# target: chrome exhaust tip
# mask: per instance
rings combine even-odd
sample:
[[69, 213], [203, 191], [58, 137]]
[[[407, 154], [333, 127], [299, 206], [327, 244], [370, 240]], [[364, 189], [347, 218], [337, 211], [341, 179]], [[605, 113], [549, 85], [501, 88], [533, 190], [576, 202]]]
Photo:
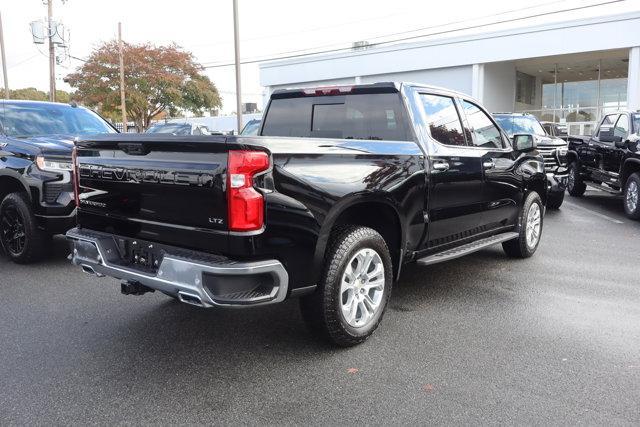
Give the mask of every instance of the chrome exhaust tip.
[[94, 270], [94, 268], [86, 264], [81, 264], [81, 267], [84, 272], [90, 275], [93, 275], [97, 277], [104, 277], [104, 274], [99, 273]]
[[185, 292], [179, 290], [178, 294], [179, 300], [184, 303], [201, 307], [205, 306], [202, 301], [200, 297], [198, 295]]

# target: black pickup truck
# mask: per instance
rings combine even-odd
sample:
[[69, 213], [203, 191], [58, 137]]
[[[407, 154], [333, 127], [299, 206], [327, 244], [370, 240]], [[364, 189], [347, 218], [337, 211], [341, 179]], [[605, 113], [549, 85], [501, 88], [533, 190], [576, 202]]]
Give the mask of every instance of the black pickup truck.
[[592, 136], [581, 137], [569, 136], [569, 149], [568, 154], [569, 166], [568, 191], [571, 196], [582, 197], [588, 185], [606, 192], [623, 196], [624, 211], [629, 218], [640, 219], [640, 205], [639, 201], [640, 185], [640, 111], [621, 111], [604, 116]]
[[541, 237], [547, 189], [543, 163], [531, 135], [514, 135], [514, 147], [492, 118], [476, 101], [452, 91], [413, 84], [380, 83], [343, 87], [274, 91], [257, 137], [121, 135], [88, 139], [76, 143], [75, 167], [78, 201], [78, 227], [66, 234], [74, 242], [73, 262], [90, 274], [120, 278], [122, 293], [141, 294], [156, 289], [186, 303], [202, 307], [227, 306], [241, 307], [277, 303], [299, 295], [304, 320], [314, 330], [338, 345], [349, 346], [363, 341], [378, 327], [393, 285], [407, 261], [429, 265], [467, 254], [500, 242], [509, 257], [529, 257], [536, 251]]
[[0, 102], [0, 243], [6, 255], [12, 260], [19, 263], [33, 262], [43, 256], [47, 248], [46, 240], [52, 235], [64, 233], [76, 224], [75, 215], [76, 206], [73, 195], [71, 158], [75, 137], [88, 134], [117, 132], [110, 124], [91, 111], [76, 105], [32, 101], [6, 100]]
[[549, 189], [547, 204], [547, 208], [552, 209], [559, 209], [563, 203], [568, 175], [567, 162], [566, 156], [568, 149], [568, 145], [566, 141], [554, 135], [548, 134], [546, 130], [536, 117], [527, 113], [494, 113], [493, 116], [505, 132], [511, 137], [515, 134], [521, 134], [525, 133], [532, 134], [536, 142], [538, 152], [543, 156]]

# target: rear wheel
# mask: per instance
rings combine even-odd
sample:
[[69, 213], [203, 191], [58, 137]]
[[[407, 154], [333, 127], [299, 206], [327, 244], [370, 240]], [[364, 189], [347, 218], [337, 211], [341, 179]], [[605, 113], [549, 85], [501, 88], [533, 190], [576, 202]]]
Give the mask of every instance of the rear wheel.
[[556, 210], [560, 208], [564, 200], [565, 191], [557, 191], [555, 192], [551, 192], [548, 194], [547, 201], [547, 208], [554, 210]]
[[27, 263], [34, 262], [40, 259], [44, 256], [46, 250], [47, 234], [38, 228], [28, 199], [26, 195], [21, 193], [11, 193], [5, 197], [0, 206], [0, 242], [6, 254], [16, 263]]
[[628, 217], [635, 220], [640, 219], [640, 173], [637, 172], [630, 175], [625, 184], [623, 193], [624, 207], [625, 212]]
[[505, 252], [508, 256], [516, 258], [528, 258], [534, 254], [539, 244], [542, 232], [543, 220], [543, 206], [540, 196], [534, 190], [527, 195], [519, 216], [519, 234], [518, 238], [502, 243]]
[[366, 340], [377, 328], [382, 318], [392, 288], [392, 263], [388, 248], [382, 236], [374, 230], [366, 227], [350, 226], [340, 230], [331, 236], [331, 241], [325, 260], [325, 272], [320, 286], [314, 294], [301, 298], [300, 305], [303, 318], [312, 331], [340, 346], [353, 346]]
[[570, 195], [574, 197], [580, 197], [584, 194], [586, 190], [586, 186], [583, 181], [579, 174], [578, 165], [576, 161], [573, 161], [569, 166], [568, 180], [567, 185], [567, 189]]

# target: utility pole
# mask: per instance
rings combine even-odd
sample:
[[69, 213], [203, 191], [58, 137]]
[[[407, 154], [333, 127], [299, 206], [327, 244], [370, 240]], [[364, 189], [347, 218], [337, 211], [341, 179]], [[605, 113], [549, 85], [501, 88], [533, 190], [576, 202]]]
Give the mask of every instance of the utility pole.
[[10, 96], [7, 73], [7, 68], [5, 52], [4, 40], [1, 13], [0, 16], [0, 46], [1, 56], [3, 71], [3, 75], [5, 99], [9, 99]]
[[49, 98], [51, 102], [55, 102], [56, 98], [55, 79], [55, 46], [53, 42], [54, 29], [52, 25], [53, 5], [53, 0], [47, 0], [48, 12], [48, 27], [49, 49], [49, 58], [50, 80], [50, 94]]
[[236, 108], [237, 112], [237, 128], [238, 134], [242, 131], [242, 111], [241, 88], [241, 80], [240, 59], [239, 34], [238, 11], [238, 0], [233, 0], [234, 33], [235, 61], [236, 94], [237, 100], [237, 104]]
[[124, 133], [127, 133], [127, 120], [125, 98], [125, 90], [124, 67], [123, 47], [122, 34], [122, 27], [120, 21], [118, 24], [118, 32], [119, 54], [120, 81], [120, 90], [121, 106], [122, 120]]

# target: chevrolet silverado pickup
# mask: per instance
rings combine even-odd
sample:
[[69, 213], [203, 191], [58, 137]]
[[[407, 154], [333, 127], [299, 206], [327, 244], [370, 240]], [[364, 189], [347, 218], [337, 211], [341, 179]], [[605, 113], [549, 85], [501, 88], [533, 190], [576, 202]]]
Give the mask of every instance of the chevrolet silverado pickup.
[[513, 144], [479, 103], [465, 95], [440, 88], [406, 83], [378, 83], [365, 85], [281, 90], [273, 92], [257, 136], [222, 136], [117, 135], [85, 139], [76, 143], [75, 162], [78, 226], [66, 234], [74, 243], [72, 261], [88, 273], [120, 279], [123, 294], [138, 294], [158, 290], [185, 303], [201, 307], [243, 307], [276, 303], [299, 296], [302, 315], [310, 329], [340, 346], [352, 346], [367, 339], [380, 323], [394, 283], [408, 261], [428, 265], [459, 257], [498, 243], [510, 257], [528, 258], [536, 251], [541, 237], [547, 190], [543, 161], [530, 134], [513, 135]]
[[621, 111], [605, 115], [600, 122], [593, 135], [584, 137], [569, 137], [569, 168], [568, 191], [571, 196], [582, 197], [588, 186], [610, 193], [623, 196], [623, 207], [626, 215], [632, 219], [640, 219], [640, 111]]
[[0, 104], [0, 243], [7, 257], [16, 263], [27, 263], [36, 261], [43, 257], [48, 247], [47, 242], [52, 235], [64, 233], [76, 224], [75, 216], [76, 206], [73, 193], [71, 156], [75, 138], [81, 135], [118, 132], [111, 125], [95, 113], [80, 106], [58, 103], [12, 100], [2, 100]]

